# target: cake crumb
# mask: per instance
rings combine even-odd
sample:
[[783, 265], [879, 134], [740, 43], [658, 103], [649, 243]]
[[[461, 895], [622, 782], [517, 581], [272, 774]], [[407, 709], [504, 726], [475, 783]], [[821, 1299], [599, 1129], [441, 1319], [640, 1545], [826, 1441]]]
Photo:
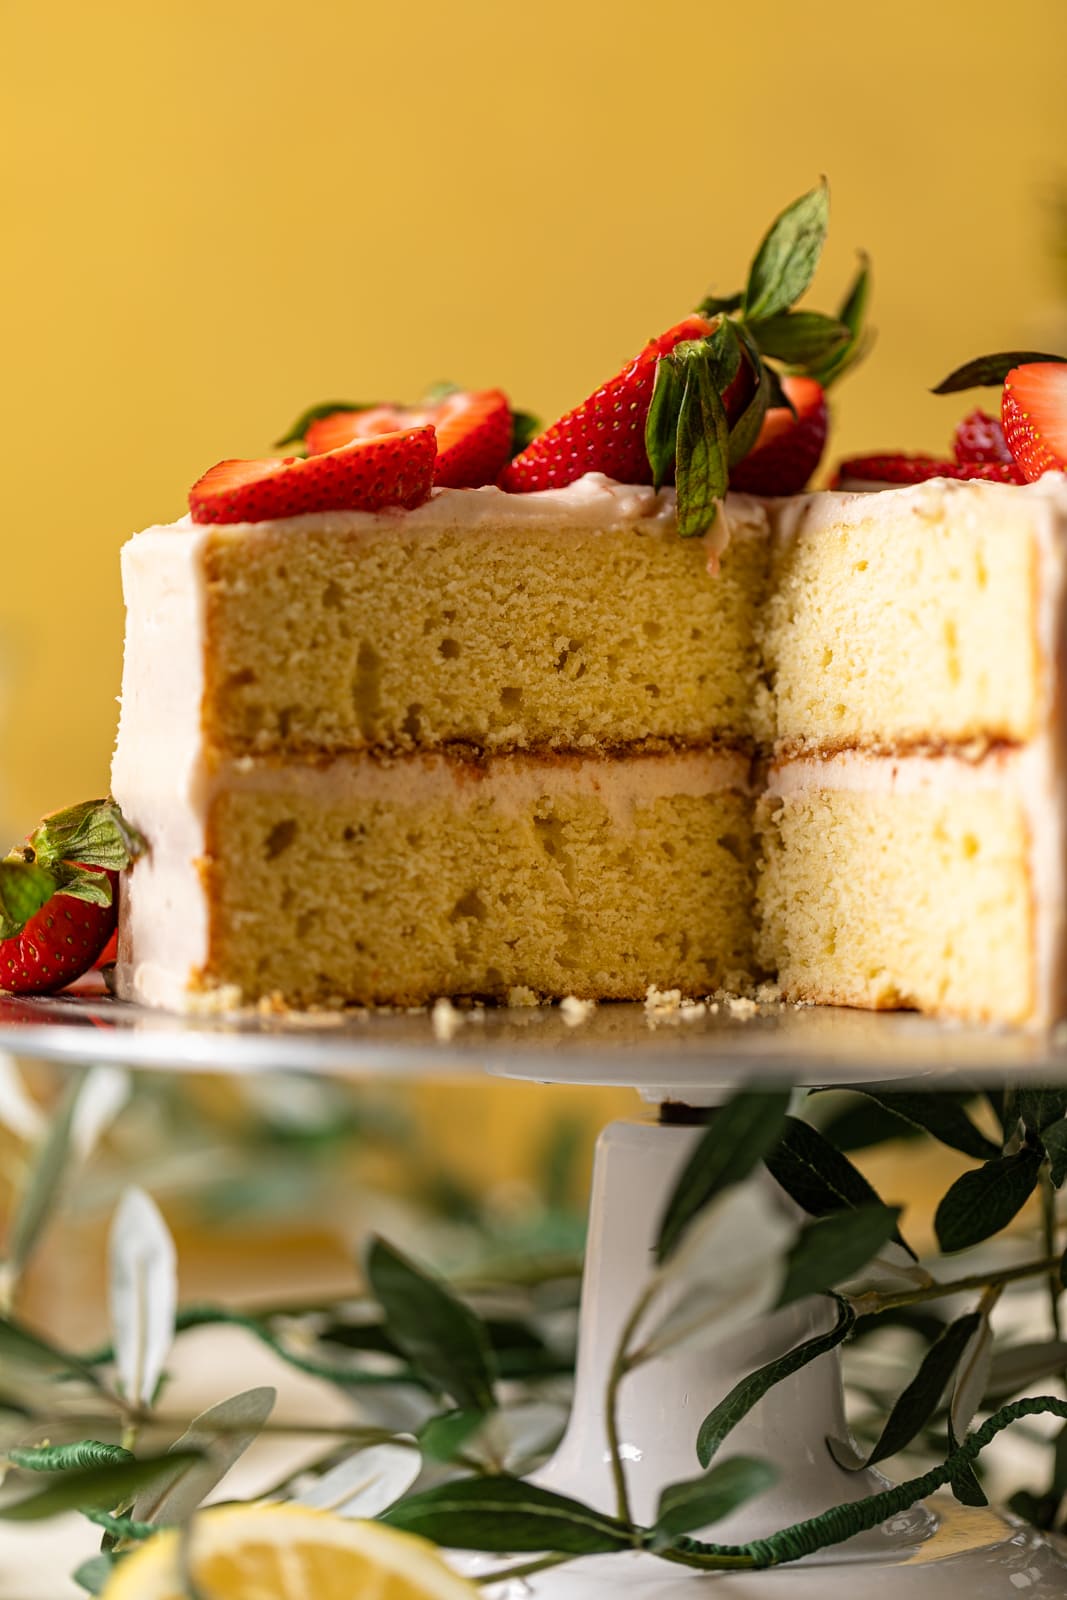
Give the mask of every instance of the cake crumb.
[[463, 1025], [464, 1016], [453, 1004], [449, 998], [442, 996], [435, 1001], [431, 1013], [432, 1026], [436, 1038], [445, 1042], [450, 1041]]
[[559, 1009], [562, 1019], [567, 1026], [574, 1027], [584, 1023], [593, 1013], [596, 1009], [596, 1001], [592, 999], [582, 999], [573, 995], [567, 995], [560, 1001]]
[[212, 989], [190, 992], [185, 998], [184, 1008], [188, 1014], [196, 1016], [213, 1016], [238, 1012], [242, 1009], [243, 993], [237, 984], [227, 984]]
[[782, 1000], [782, 992], [777, 982], [765, 981], [758, 985], [755, 992], [755, 1000], [761, 1004], [779, 1004]]
[[644, 1003], [644, 1010], [651, 1015], [659, 1015], [676, 1012], [680, 1010], [682, 998], [680, 989], [661, 991], [653, 984], [648, 986]]
[[686, 1020], [694, 1020], [706, 1014], [708, 1009], [706, 1002], [689, 999], [682, 999], [681, 1004], [681, 1016]]
[[758, 1005], [753, 999], [742, 996], [729, 996], [726, 1001], [727, 1009], [732, 1017], [747, 1020], [758, 1014]]
[[525, 986], [512, 986], [507, 993], [507, 1003], [509, 1007], [535, 1007], [539, 1005], [540, 1001], [538, 994], [530, 988]]

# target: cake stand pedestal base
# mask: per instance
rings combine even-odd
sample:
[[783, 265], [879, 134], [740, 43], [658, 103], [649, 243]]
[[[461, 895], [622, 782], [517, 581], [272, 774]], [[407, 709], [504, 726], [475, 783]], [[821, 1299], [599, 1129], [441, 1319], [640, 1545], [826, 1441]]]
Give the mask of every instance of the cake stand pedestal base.
[[[615, 1508], [603, 1410], [606, 1382], [621, 1330], [647, 1277], [657, 1224], [670, 1189], [701, 1129], [627, 1122], [609, 1125], [600, 1138], [594, 1172], [573, 1410], [567, 1433], [553, 1459], [536, 1475], [539, 1484], [609, 1511]], [[967, 1585], [967, 1600], [1026, 1594], [1027, 1600], [1062, 1600], [1067, 1593], [1067, 1547], [992, 1511], [971, 1509], [939, 1497], [847, 1542], [800, 1563], [760, 1572], [715, 1574], [716, 1593], [818, 1600], [862, 1596], [864, 1600], [960, 1600], [960, 1585]], [[663, 1486], [699, 1473], [694, 1443], [700, 1422], [742, 1376], [830, 1326], [832, 1316], [825, 1301], [813, 1298], [772, 1314], [709, 1351], [684, 1351], [640, 1367], [626, 1379], [620, 1394], [620, 1434], [633, 1513], [639, 1522], [651, 1521]], [[707, 1532], [718, 1543], [742, 1543], [886, 1487], [886, 1480], [875, 1471], [845, 1472], [830, 1455], [825, 1439], [846, 1436], [840, 1361], [834, 1350], [775, 1386], [735, 1429], [721, 1453], [760, 1455], [777, 1463], [781, 1476], [774, 1487]], [[509, 1584], [515, 1598], [529, 1593], [557, 1600], [594, 1600], [620, 1594], [670, 1600], [709, 1576], [641, 1554], [588, 1558]], [[463, 1558], [462, 1569], [477, 1577], [507, 1564], [500, 1557], [480, 1556]]]

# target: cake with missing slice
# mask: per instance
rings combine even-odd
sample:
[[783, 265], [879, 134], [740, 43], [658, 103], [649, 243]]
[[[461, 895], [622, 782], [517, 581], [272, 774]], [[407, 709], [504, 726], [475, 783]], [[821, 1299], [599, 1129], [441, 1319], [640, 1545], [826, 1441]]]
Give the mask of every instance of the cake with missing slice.
[[336, 406], [301, 420], [307, 456], [220, 465], [193, 488], [190, 518], [134, 536], [122, 557], [129, 620], [114, 794], [150, 846], [130, 872], [120, 918], [119, 993], [174, 1008], [274, 998], [288, 1004], [423, 1003], [439, 995], [641, 998], [650, 984], [695, 995], [775, 977], [788, 997], [1018, 1022], [1046, 1021], [1065, 1012], [1063, 669], [1067, 492], [1061, 470], [1026, 487], [1018, 460], [854, 463], [846, 480], [885, 492], [801, 494], [826, 440], [826, 388], [860, 349], [865, 270], [831, 319], [790, 309], [810, 278], [826, 215], [821, 189], [785, 212], [758, 251], [743, 295], [705, 302], [551, 427], [528, 439], [499, 391], [431, 397], [418, 408]]

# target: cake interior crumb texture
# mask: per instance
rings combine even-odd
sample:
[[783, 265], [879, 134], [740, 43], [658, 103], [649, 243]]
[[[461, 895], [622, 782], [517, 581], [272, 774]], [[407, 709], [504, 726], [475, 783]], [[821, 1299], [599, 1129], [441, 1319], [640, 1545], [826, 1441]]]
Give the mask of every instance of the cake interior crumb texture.
[[751, 740], [764, 730], [766, 708], [754, 632], [768, 560], [763, 516], [750, 527], [740, 519], [717, 580], [709, 579], [704, 541], [679, 539], [673, 527], [590, 532], [551, 526], [500, 530], [465, 528], [357, 530], [212, 529], [202, 548], [209, 653], [204, 708], [207, 736], [222, 749], [252, 753], [430, 748], [458, 741], [486, 749], [558, 748], [600, 750], [654, 738], [701, 745], [712, 736]]
[[814, 787], [796, 795], [763, 797], [758, 807], [763, 860], [759, 890], [759, 955], [766, 968], [776, 971], [785, 997], [879, 1009], [909, 1007], [972, 1019], [1025, 1021], [1035, 1005], [1028, 830], [1023, 811], [1014, 797], [991, 790], [978, 793], [873, 794]]
[[[576, 516], [530, 515], [496, 491], [448, 491], [407, 518], [337, 514], [260, 526], [154, 529], [132, 539], [123, 555], [128, 617], [122, 720], [114, 770], [114, 794], [153, 843], [153, 861], [133, 871], [122, 915], [120, 978], [125, 993], [174, 1005], [186, 994], [237, 985], [247, 1001], [275, 992], [293, 1006], [346, 1001], [415, 1004], [443, 995], [643, 998], [650, 985], [690, 996], [777, 976], [788, 999], [908, 1007], [979, 1020], [1042, 1021], [1064, 1010], [1064, 643], [1067, 488], [1048, 481], [1025, 488], [945, 482], [871, 495], [814, 494], [791, 502], [730, 504], [731, 538], [715, 577], [703, 541], [683, 541], [652, 490], [576, 489]], [[897, 757], [912, 763], [906, 782], [882, 781]], [[184, 906], [182, 941], [166, 931], [173, 906]], [[613, 519], [613, 493], [645, 500]], [[591, 491], [609, 510], [604, 525], [590, 521]]]
[[216, 913], [204, 982], [235, 981], [247, 995], [280, 992], [291, 1004], [308, 1005], [354, 996], [369, 1002], [420, 1003], [437, 994], [504, 998], [517, 985], [551, 997], [641, 998], [650, 982], [678, 985], [689, 995], [748, 980], [752, 971], [752, 821], [750, 801], [740, 793], [666, 796], [636, 807], [623, 826], [595, 795], [549, 795], [502, 807], [491, 790], [461, 806], [446, 798], [422, 800], [415, 780], [409, 801], [347, 797], [324, 802], [304, 790], [294, 793], [281, 773], [277, 787], [221, 794], [208, 819], [207, 891]]

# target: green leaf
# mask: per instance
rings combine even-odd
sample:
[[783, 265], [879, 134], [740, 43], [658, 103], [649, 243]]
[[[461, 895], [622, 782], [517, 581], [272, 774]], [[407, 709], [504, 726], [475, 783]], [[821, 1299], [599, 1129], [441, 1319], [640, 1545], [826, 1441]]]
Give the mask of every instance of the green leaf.
[[854, 1276], [894, 1237], [901, 1208], [872, 1204], [829, 1214], [806, 1225], [800, 1232], [787, 1258], [786, 1275], [778, 1303], [781, 1307], [808, 1295], [824, 1292]]
[[751, 267], [744, 298], [744, 315], [749, 322], [767, 319], [789, 309], [808, 287], [814, 275], [826, 236], [829, 218], [829, 191], [824, 179], [821, 184], [794, 202], [774, 222], [761, 244]]
[[102, 1386], [99, 1379], [89, 1366], [76, 1356], [60, 1349], [15, 1320], [0, 1317], [0, 1372], [5, 1374], [12, 1368], [44, 1375], [79, 1377], [99, 1390]]
[[115, 1568], [123, 1558], [109, 1551], [97, 1555], [81, 1563], [72, 1574], [73, 1580], [89, 1593], [95, 1595], [102, 1592]]
[[1050, 1177], [1054, 1187], [1060, 1188], [1067, 1179], [1067, 1117], [1053, 1123], [1042, 1131], [1042, 1139], [1050, 1166]]
[[864, 1095], [895, 1116], [928, 1133], [947, 1146], [982, 1161], [1000, 1156], [1000, 1147], [982, 1133], [972, 1121], [958, 1098], [950, 1093], [911, 1093], [856, 1085], [856, 1092]]
[[[766, 1159], [767, 1166], [776, 1180], [803, 1210], [818, 1218], [843, 1209], [884, 1204], [878, 1194], [847, 1158], [810, 1124], [789, 1116], [781, 1143]], [[898, 1232], [893, 1237], [915, 1260], [915, 1255]]]
[[58, 885], [57, 874], [16, 855], [0, 859], [0, 941], [17, 936], [33, 916], [50, 900]]
[[1009, 372], [1018, 366], [1034, 363], [1059, 362], [1067, 361], [1067, 356], [1024, 350], [997, 353], [977, 358], [957, 368], [932, 389], [933, 394], [948, 394], [976, 387], [989, 387], [1001, 385]]
[[309, 407], [299, 415], [297, 419], [283, 435], [274, 442], [273, 448], [278, 449], [303, 442], [312, 423], [321, 420], [338, 412], [360, 412], [377, 408], [382, 402], [357, 402], [339, 400], [318, 403]]
[[110, 907], [113, 897], [110, 881], [105, 873], [84, 871], [62, 865], [54, 869], [58, 879], [56, 893], [69, 896], [88, 903]]
[[367, 1273], [373, 1291], [385, 1313], [390, 1334], [414, 1365], [451, 1396], [459, 1408], [486, 1412], [494, 1408], [494, 1370], [488, 1334], [480, 1318], [440, 1280], [429, 1275], [379, 1237], [372, 1241], [367, 1260]]
[[455, 1410], [432, 1417], [422, 1426], [417, 1435], [419, 1445], [424, 1455], [433, 1460], [445, 1463], [453, 1461], [466, 1443], [485, 1423], [487, 1413], [476, 1409], [464, 1410]]
[[89, 1439], [63, 1445], [34, 1447], [13, 1447], [7, 1451], [7, 1460], [22, 1470], [40, 1472], [56, 1472], [102, 1465], [135, 1459], [133, 1453], [122, 1446]]
[[542, 420], [531, 412], [512, 410], [512, 435], [510, 453], [512, 458], [522, 452], [543, 429]]
[[693, 359], [706, 361], [715, 391], [723, 397], [738, 374], [742, 359], [742, 350], [738, 324], [723, 317], [710, 335], [699, 341], [691, 341], [678, 348]]
[[915, 1377], [898, 1398], [866, 1465], [873, 1465], [890, 1457], [906, 1447], [924, 1428], [940, 1407], [947, 1387], [969, 1342], [982, 1321], [980, 1313], [973, 1311], [953, 1322], [927, 1351]]
[[169, 1471], [162, 1471], [139, 1492], [131, 1507], [132, 1520], [153, 1524], [184, 1523], [261, 1433], [276, 1401], [276, 1389], [262, 1385], [228, 1398], [200, 1413], [160, 1461], [169, 1463]]
[[662, 357], [657, 360], [653, 392], [645, 424], [645, 448], [653, 476], [653, 485], [657, 490], [672, 476], [674, 469], [678, 420], [685, 384], [682, 369], [678, 362]]
[[[973, 1464], [969, 1462], [962, 1462], [950, 1478], [950, 1488], [956, 1499], [965, 1506], [981, 1508], [990, 1504], [981, 1486]], [[961, 1442], [956, 1437], [950, 1420], [948, 1427], [948, 1435], [950, 1452], [954, 1452]]]
[[126, 868], [148, 848], [143, 836], [127, 822], [115, 800], [107, 797], [81, 804], [46, 817], [31, 836], [30, 844], [40, 864], [47, 867], [66, 861], [118, 871]]
[[788, 1089], [738, 1092], [715, 1113], [685, 1165], [666, 1204], [660, 1224], [655, 1249], [657, 1262], [661, 1264], [671, 1256], [691, 1221], [724, 1189], [745, 1179], [780, 1137], [790, 1097]]
[[1016, 1154], [997, 1158], [958, 1178], [939, 1204], [935, 1217], [935, 1229], [942, 1252], [954, 1252], [976, 1244], [1005, 1228], [1020, 1211], [1036, 1187], [1042, 1160], [1041, 1154], [1025, 1147]]
[[35, 1150], [16, 1200], [8, 1247], [10, 1271], [16, 1282], [22, 1274], [58, 1201], [63, 1183], [68, 1173], [73, 1120], [82, 1091], [88, 1079], [88, 1072], [77, 1071], [50, 1120], [42, 1140]]
[[728, 456], [729, 466], [734, 466], [748, 454], [756, 443], [767, 411], [773, 403], [776, 391], [784, 395], [778, 375], [762, 361], [759, 349], [750, 331], [741, 324], [737, 324], [737, 335], [744, 354], [757, 378], [755, 391], [748, 405], [731, 427]]
[[200, 1458], [196, 1453], [186, 1453], [184, 1458], [169, 1454], [64, 1472], [53, 1483], [31, 1494], [0, 1505], [0, 1520], [13, 1522], [36, 1521], [67, 1511], [84, 1507], [106, 1509], [116, 1506], [128, 1499], [133, 1492], [173, 1472], [177, 1463], [191, 1465]]
[[826, 389], [838, 380], [868, 352], [874, 336], [864, 326], [870, 291], [870, 279], [869, 260], [865, 252], [860, 252], [859, 265], [838, 312], [838, 320], [848, 328], [851, 336], [849, 342], [820, 367], [812, 371], [811, 375]]
[[814, 311], [795, 311], [782, 313], [748, 325], [763, 355], [784, 361], [792, 366], [808, 369], [838, 354], [851, 340], [849, 329], [836, 319]]
[[1041, 1135], [1047, 1127], [1067, 1116], [1067, 1089], [1045, 1086], [1034, 1086], [1018, 1089], [1015, 1096], [1014, 1109], [1027, 1128]]
[[499, 1475], [457, 1480], [401, 1500], [379, 1518], [392, 1527], [420, 1535], [446, 1547], [504, 1553], [551, 1551], [571, 1555], [606, 1553], [634, 1547], [633, 1536], [625, 1524], [582, 1503], [509, 1476]]
[[676, 450], [677, 525], [679, 534], [685, 538], [701, 536], [713, 525], [728, 484], [729, 430], [723, 403], [712, 381], [708, 359], [699, 357], [686, 361], [686, 380], [679, 411]]
[[705, 1418], [700, 1427], [697, 1438], [697, 1457], [706, 1468], [728, 1435], [770, 1389], [842, 1343], [855, 1324], [855, 1314], [846, 1302], [839, 1299], [837, 1303], [837, 1320], [833, 1328], [826, 1333], [815, 1336], [761, 1367], [739, 1382]]
[[703, 1528], [723, 1519], [739, 1507], [774, 1485], [779, 1476], [778, 1469], [770, 1462], [761, 1458], [738, 1456], [725, 1461], [698, 1477], [669, 1485], [661, 1492], [653, 1532], [652, 1549], [668, 1548], [678, 1537]]
[[717, 296], [710, 294], [704, 299], [696, 309], [697, 313], [710, 319], [718, 315], [732, 313], [738, 311], [741, 307], [744, 297], [741, 291], [727, 296]]

